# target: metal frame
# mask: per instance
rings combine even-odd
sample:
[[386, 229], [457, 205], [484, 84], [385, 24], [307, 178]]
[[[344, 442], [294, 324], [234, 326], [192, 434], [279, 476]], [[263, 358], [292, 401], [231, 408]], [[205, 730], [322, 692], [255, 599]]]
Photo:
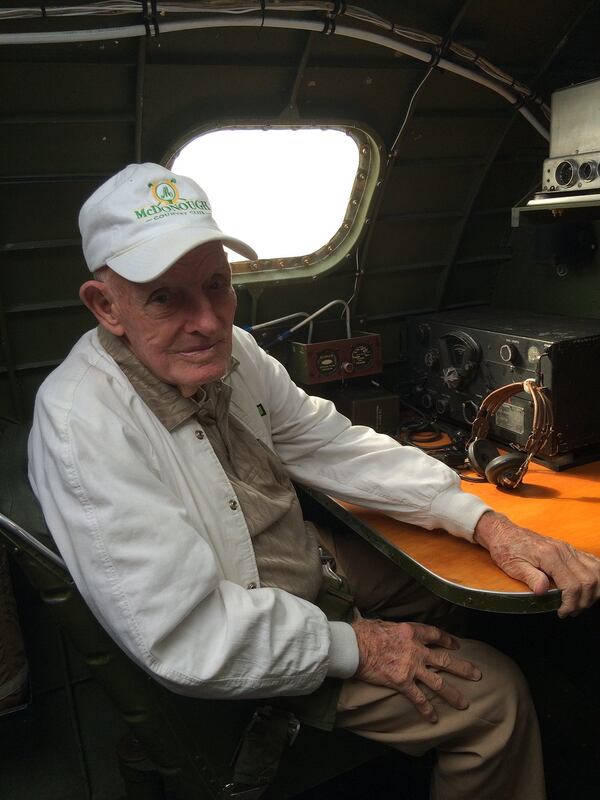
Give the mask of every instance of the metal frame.
[[335, 517], [343, 524], [355, 532], [436, 595], [454, 604], [482, 611], [523, 614], [528, 613], [539, 613], [553, 610], [559, 608], [561, 593], [556, 588], [539, 597], [532, 592], [499, 592], [482, 590], [456, 583], [442, 578], [390, 543], [379, 534], [334, 500], [315, 490], [302, 485], [301, 490]]
[[377, 134], [370, 127], [355, 120], [335, 119], [324, 117], [304, 118], [300, 121], [290, 121], [285, 114], [270, 120], [249, 118], [222, 119], [203, 123], [180, 134], [161, 159], [161, 163], [171, 165], [181, 148], [200, 135], [217, 130], [299, 128], [327, 128], [340, 130], [351, 136], [359, 149], [359, 162], [344, 221], [328, 242], [314, 252], [304, 256], [264, 259], [237, 262], [233, 268], [234, 285], [250, 290], [254, 286], [267, 287], [283, 282], [299, 281], [306, 282], [325, 275], [344, 264], [364, 232], [364, 227], [370, 222], [373, 199], [379, 189], [381, 165], [380, 153], [383, 146]]
[[39, 541], [36, 537], [29, 533], [20, 526], [0, 512], [0, 529], [4, 531], [10, 536], [31, 547], [42, 557], [49, 560], [56, 566], [65, 572], [65, 577], [72, 585], [66, 564], [62, 558]]

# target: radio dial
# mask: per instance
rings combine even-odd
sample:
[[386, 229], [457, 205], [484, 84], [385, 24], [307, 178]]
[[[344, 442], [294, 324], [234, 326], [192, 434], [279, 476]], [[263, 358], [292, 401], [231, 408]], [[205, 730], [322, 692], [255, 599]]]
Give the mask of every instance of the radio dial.
[[334, 373], [337, 371], [339, 362], [337, 353], [333, 350], [326, 350], [321, 352], [317, 355], [316, 362], [317, 371], [322, 375], [329, 375]]
[[528, 348], [527, 355], [527, 359], [529, 363], [534, 364], [540, 360], [541, 356], [541, 352], [539, 348], [533, 345]]
[[514, 347], [508, 344], [503, 344], [500, 348], [499, 353], [501, 360], [506, 363], [511, 363], [511, 364], [515, 362], [517, 353]]

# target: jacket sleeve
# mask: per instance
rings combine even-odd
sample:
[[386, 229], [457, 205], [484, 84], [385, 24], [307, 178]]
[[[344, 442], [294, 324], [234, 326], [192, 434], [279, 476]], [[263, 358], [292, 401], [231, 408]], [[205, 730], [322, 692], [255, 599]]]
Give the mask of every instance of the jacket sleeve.
[[[351, 627], [342, 623], [329, 623], [318, 607], [276, 588], [250, 589], [224, 579], [205, 531], [194, 529], [182, 501], [165, 484], [150, 440], [125, 404], [112, 396], [95, 397], [99, 405], [83, 405], [84, 415], [77, 415], [41, 394], [38, 399], [30, 443], [30, 480], [43, 508], [47, 523], [82, 595], [106, 630], [136, 662], [174, 692], [201, 697], [259, 697], [310, 693], [319, 686], [330, 669], [331, 652], [337, 651], [340, 677], [348, 677], [356, 670], [357, 646]], [[142, 402], [128, 397], [128, 403]]]
[[390, 437], [376, 433], [366, 426], [353, 426], [347, 418], [338, 413], [331, 402], [308, 395], [296, 386], [280, 363], [256, 346], [252, 357], [258, 362], [263, 390], [269, 398], [268, 404], [273, 445], [292, 477], [299, 481], [340, 499], [382, 511], [390, 516], [428, 529], [443, 528], [452, 534], [472, 541], [475, 526], [479, 518], [489, 507], [478, 498], [461, 491], [459, 477], [453, 470], [414, 447], [402, 446]]

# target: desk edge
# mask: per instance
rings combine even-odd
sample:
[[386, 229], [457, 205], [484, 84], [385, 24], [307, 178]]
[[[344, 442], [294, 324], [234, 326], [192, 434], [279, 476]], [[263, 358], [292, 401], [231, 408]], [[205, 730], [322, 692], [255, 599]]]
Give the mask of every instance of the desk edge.
[[473, 609], [501, 613], [541, 613], [558, 609], [562, 595], [558, 589], [552, 589], [540, 596], [530, 592], [501, 592], [479, 589], [459, 584], [441, 577], [390, 543], [335, 500], [319, 491], [299, 483], [298, 487], [343, 523], [371, 544], [378, 550], [436, 595], [454, 604]]

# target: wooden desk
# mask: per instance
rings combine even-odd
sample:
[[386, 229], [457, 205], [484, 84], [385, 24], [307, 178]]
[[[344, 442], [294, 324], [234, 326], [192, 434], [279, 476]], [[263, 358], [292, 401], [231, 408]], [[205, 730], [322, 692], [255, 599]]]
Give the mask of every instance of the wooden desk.
[[[346, 524], [436, 594], [456, 604], [481, 610], [520, 613], [536, 613], [558, 608], [561, 594], [554, 588], [542, 597], [536, 597], [525, 584], [510, 578], [494, 565], [485, 549], [452, 536], [440, 530], [430, 532], [409, 524], [398, 522], [380, 513], [337, 501], [329, 501], [331, 511]], [[515, 522], [547, 536], [566, 540], [578, 548], [600, 556], [600, 461], [556, 473], [535, 463], [530, 466], [523, 486], [515, 492], [501, 491], [491, 484], [461, 482], [465, 491], [479, 496], [494, 509], [507, 515]]]

